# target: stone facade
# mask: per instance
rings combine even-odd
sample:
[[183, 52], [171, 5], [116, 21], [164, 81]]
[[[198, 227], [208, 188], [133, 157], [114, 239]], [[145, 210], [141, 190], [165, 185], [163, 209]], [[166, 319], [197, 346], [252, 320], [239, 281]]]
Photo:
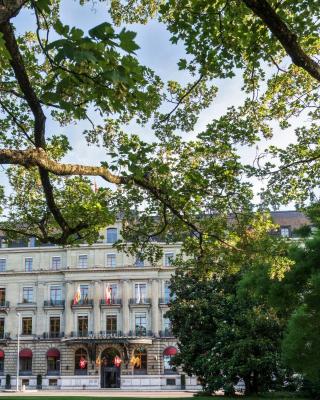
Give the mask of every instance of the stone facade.
[[[174, 371], [164, 365], [165, 349], [177, 347], [165, 316], [170, 298], [168, 282], [173, 271], [169, 261], [179, 252], [179, 245], [162, 245], [164, 253], [163, 261], [156, 265], [149, 265], [115, 250], [112, 243], [119, 234], [121, 225], [117, 224], [105, 231], [105, 240], [92, 246], [82, 245], [78, 247], [63, 248], [56, 246], [34, 247], [31, 240], [28, 247], [9, 247], [3, 242], [0, 251], [0, 325], [0, 367], [1, 388], [5, 386], [5, 375], [10, 374], [12, 387], [16, 385], [18, 317], [20, 320], [20, 351], [27, 349], [32, 351], [32, 368], [26, 370], [25, 356], [20, 352], [20, 367], [19, 385], [36, 386], [37, 375], [42, 375], [42, 388], [78, 388], [96, 389], [106, 385], [115, 372], [118, 376], [120, 389], [180, 389], [184, 384], [187, 389], [198, 389], [196, 378], [185, 377], [181, 380], [181, 371]], [[106, 358], [100, 358], [109, 351], [116, 352], [122, 361], [120, 368], [108, 368]], [[146, 370], [132, 366], [132, 358], [138, 350], [146, 353]], [[86, 369], [82, 372], [76, 362], [76, 352], [79, 348], [85, 352]], [[53, 371], [49, 364], [48, 356], [50, 348], [60, 355]], [[81, 298], [78, 304], [74, 304], [74, 296], [80, 290]], [[85, 321], [83, 326], [79, 325], [81, 319]], [[53, 319], [58, 325], [53, 328]], [[106, 374], [104, 381], [101, 374]]]

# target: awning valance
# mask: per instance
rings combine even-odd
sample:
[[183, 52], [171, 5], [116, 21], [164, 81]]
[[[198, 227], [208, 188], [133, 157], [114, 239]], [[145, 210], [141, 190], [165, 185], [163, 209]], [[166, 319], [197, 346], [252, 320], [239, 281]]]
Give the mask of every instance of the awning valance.
[[173, 356], [177, 354], [177, 349], [175, 347], [171, 346], [169, 347], [168, 347], [164, 350], [163, 354], [166, 356]]
[[0, 359], [3, 359], [4, 357], [4, 351], [0, 349]]
[[29, 349], [22, 349], [20, 352], [20, 358], [32, 358], [32, 351]]
[[49, 349], [47, 353], [47, 357], [51, 357], [60, 358], [60, 354], [59, 350], [55, 349], [56, 348], [53, 348]]

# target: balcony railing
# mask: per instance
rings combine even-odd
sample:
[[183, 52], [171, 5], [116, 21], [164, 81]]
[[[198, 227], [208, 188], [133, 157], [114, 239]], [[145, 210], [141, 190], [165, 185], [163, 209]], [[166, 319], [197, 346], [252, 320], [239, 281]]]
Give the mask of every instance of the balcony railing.
[[159, 305], [168, 305], [171, 301], [170, 297], [166, 298], [160, 298], [159, 301]]
[[134, 337], [147, 337], [154, 336], [152, 331], [148, 330], [147, 330], [144, 328], [140, 328], [138, 329], [137, 329], [129, 331], [129, 336]]
[[166, 330], [159, 331], [159, 336], [162, 337], [174, 337], [174, 336], [171, 329], [164, 329]]
[[1, 300], [0, 303], [0, 309], [8, 309], [10, 307], [10, 303], [9, 301]]
[[100, 300], [100, 304], [101, 306], [116, 305], [120, 305], [122, 304], [122, 300], [119, 298], [113, 298], [107, 301], [106, 299], [102, 299]]
[[129, 301], [129, 305], [142, 305], [140, 304], [150, 305], [151, 303], [151, 299], [149, 298], [141, 298], [139, 299], [135, 298], [131, 298]]
[[75, 332], [77, 331], [72, 331], [71, 333], [71, 337], [77, 338], [78, 337], [90, 337], [94, 336], [94, 332], [92, 331], [81, 331]]
[[10, 339], [10, 333], [6, 332], [2, 332], [1, 334], [0, 332], [0, 340], [5, 340]]
[[64, 307], [65, 305], [65, 300], [45, 300], [44, 303], [44, 307]]
[[49, 339], [54, 338], [61, 338], [65, 336], [64, 333], [65, 332], [44, 332], [43, 334], [43, 338], [46, 339], [51, 338]]
[[123, 335], [122, 331], [100, 331], [100, 335], [104, 337], [122, 337]]
[[74, 302], [72, 299], [71, 303], [71, 307], [93, 307], [93, 299], [88, 299], [84, 298], [86, 299], [80, 299], [78, 303], [74, 304]]

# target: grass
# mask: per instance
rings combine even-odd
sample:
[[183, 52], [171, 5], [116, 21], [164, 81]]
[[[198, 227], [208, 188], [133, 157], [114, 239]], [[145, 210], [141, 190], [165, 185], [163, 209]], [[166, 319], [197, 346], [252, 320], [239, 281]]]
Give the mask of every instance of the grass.
[[[217, 396], [217, 400], [233, 400], [237, 399], [242, 400], [246, 399], [251, 400], [291, 400], [310, 400], [310, 398], [304, 397], [301, 395], [294, 393], [283, 392], [285, 393], [268, 393], [257, 396], [252, 396], [248, 397], [238, 396], [233, 397]], [[76, 398], [78, 400], [95, 400], [99, 399], [116, 400], [159, 400], [159, 398], [127, 397], [114, 397], [104, 396], [106, 397], [76, 396], [78, 395], [73, 396], [71, 391], [70, 396], [55, 396], [60, 398], [58, 400], [70, 400], [70, 397]], [[1, 400], [48, 400], [48, 396], [28, 396], [24, 395], [23, 397], [19, 396], [10, 396], [0, 395]], [[213, 397], [201, 396], [201, 395], [194, 398], [196, 400], [213, 400]], [[174, 400], [190, 400], [190, 397], [186, 398], [182, 397], [178, 398], [166, 397], [162, 397], [163, 399]], [[54, 397], [49, 396], [52, 400]]]

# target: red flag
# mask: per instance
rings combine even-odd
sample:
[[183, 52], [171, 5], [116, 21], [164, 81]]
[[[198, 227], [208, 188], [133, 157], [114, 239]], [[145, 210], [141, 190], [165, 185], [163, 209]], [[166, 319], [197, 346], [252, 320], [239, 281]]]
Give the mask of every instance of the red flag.
[[81, 299], [81, 290], [79, 285], [73, 299], [73, 305], [74, 305], [78, 304]]
[[87, 364], [87, 360], [83, 357], [81, 357], [79, 363], [79, 365], [81, 369], [85, 369]]
[[106, 304], [111, 304], [112, 290], [110, 287], [109, 283], [106, 288], [105, 299]]
[[121, 358], [118, 356], [117, 355], [114, 359], [114, 364], [116, 367], [120, 367], [120, 366], [122, 362]]

